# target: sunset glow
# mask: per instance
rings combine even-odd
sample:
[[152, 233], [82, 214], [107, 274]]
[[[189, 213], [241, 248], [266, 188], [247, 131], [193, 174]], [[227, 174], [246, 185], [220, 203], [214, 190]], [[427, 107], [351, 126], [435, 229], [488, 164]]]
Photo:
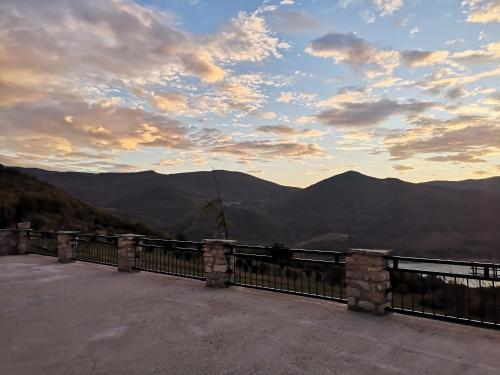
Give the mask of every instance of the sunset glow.
[[414, 182], [438, 179], [455, 180], [500, 175], [500, 2], [496, 0], [456, 0], [422, 1], [405, 0], [265, 1], [59, 0], [38, 1], [4, 0], [0, 4], [0, 164], [36, 167], [47, 169], [96, 172], [153, 170], [170, 173], [215, 169], [237, 170], [286, 185], [305, 186], [335, 174], [352, 169], [376, 177], [395, 177]]

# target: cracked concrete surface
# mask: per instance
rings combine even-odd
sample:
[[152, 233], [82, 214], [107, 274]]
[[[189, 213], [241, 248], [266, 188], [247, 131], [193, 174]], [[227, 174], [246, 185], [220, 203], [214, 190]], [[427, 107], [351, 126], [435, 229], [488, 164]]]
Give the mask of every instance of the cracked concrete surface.
[[33, 255], [0, 257], [0, 374], [62, 374], [357, 374], [500, 374], [500, 331], [491, 330], [394, 314], [382, 318], [347, 311], [344, 305], [333, 302], [242, 288], [208, 289], [199, 281], [145, 272], [135, 274], [119, 273], [112, 267], [84, 263], [58, 264], [55, 258]]

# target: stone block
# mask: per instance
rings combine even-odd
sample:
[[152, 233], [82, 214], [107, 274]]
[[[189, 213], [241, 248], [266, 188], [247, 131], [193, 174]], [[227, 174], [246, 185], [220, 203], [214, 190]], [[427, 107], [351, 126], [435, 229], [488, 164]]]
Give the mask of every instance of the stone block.
[[385, 312], [385, 307], [390, 301], [387, 297], [387, 289], [389, 286], [390, 275], [386, 269], [387, 260], [386, 258], [391, 252], [387, 250], [376, 250], [352, 249], [347, 252], [345, 269], [346, 275], [346, 292], [348, 300], [348, 308], [352, 310], [369, 312], [378, 315]]
[[357, 305], [360, 309], [369, 312], [377, 312], [377, 310], [375, 304], [371, 302], [367, 301], [359, 301]]
[[125, 234], [119, 236], [117, 240], [117, 267], [118, 271], [127, 272], [138, 272], [139, 270], [135, 268], [136, 258], [136, 251], [140, 261], [140, 256], [142, 255], [141, 246], [138, 246], [138, 242], [143, 236], [131, 234]]
[[74, 258], [75, 238], [78, 232], [70, 231], [58, 231], [57, 234], [57, 254], [59, 262], [64, 263], [74, 262]]
[[236, 241], [229, 240], [210, 239], [204, 240], [203, 255], [205, 279], [206, 279], [206, 286], [211, 287], [224, 287], [228, 286], [227, 281], [227, 271], [229, 266], [226, 254], [228, 252], [227, 245], [234, 245]]
[[360, 293], [359, 289], [351, 287], [347, 287], [346, 290], [346, 294], [348, 298], [351, 297], [359, 297], [361, 293]]

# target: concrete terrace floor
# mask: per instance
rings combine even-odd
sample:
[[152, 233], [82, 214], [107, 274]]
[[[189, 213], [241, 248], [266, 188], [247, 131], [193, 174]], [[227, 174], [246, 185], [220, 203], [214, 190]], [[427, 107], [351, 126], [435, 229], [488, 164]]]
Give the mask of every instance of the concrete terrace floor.
[[55, 258], [33, 255], [0, 257], [0, 374], [31, 374], [261, 374], [500, 374], [500, 331], [496, 331], [394, 314], [384, 317], [376, 317], [347, 311], [345, 305], [333, 302], [237, 287], [225, 289], [208, 289], [200, 281], [144, 272], [135, 274], [119, 273], [112, 267], [85, 263], [59, 264]]

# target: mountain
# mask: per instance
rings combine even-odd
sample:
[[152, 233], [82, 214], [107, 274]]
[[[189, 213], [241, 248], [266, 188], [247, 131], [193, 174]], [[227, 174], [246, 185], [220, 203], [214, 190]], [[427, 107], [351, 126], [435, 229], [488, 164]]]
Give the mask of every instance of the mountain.
[[471, 179], [459, 181], [431, 181], [424, 184], [432, 186], [438, 186], [452, 189], [457, 190], [477, 190], [490, 193], [496, 194], [500, 194], [500, 177], [495, 177], [488, 178], [482, 179]]
[[479, 191], [461, 191], [423, 184], [413, 184], [392, 178], [382, 179], [373, 178], [351, 171], [329, 178], [300, 191], [290, 197], [274, 203], [271, 210], [284, 219], [283, 223], [295, 236], [293, 240], [306, 247], [330, 247], [336, 244], [341, 247], [343, 242], [352, 246], [386, 248], [396, 249], [400, 253], [434, 256], [468, 256], [475, 255], [489, 257], [495, 256], [500, 257], [499, 247], [500, 243], [500, 215], [500, 197]]
[[[431, 183], [415, 184], [392, 178], [380, 179], [367, 176], [351, 171], [326, 179], [304, 189], [282, 186], [238, 172], [216, 171], [228, 220], [230, 236], [243, 243], [260, 244], [283, 243], [290, 246], [331, 249], [350, 247], [391, 248], [398, 254], [479, 259], [500, 259], [500, 194], [493, 194], [477, 189], [460, 189], [440, 186]], [[53, 172], [26, 168], [27, 173], [58, 186], [86, 202], [135, 220], [142, 220], [156, 228], [174, 234], [183, 233], [193, 240], [212, 236], [214, 232], [214, 218], [202, 214], [202, 207], [217, 196], [212, 172], [199, 172], [164, 175], [153, 172], [92, 174], [72, 172]]]
[[[174, 234], [185, 234], [192, 238], [212, 237], [215, 229], [213, 217], [203, 214], [203, 206], [217, 198], [213, 172], [199, 172], [165, 175], [150, 171], [131, 173], [104, 173], [96, 174], [73, 172], [56, 172], [37, 169], [22, 169], [27, 173], [61, 188], [78, 198], [88, 203], [108, 210], [124, 217], [145, 222], [163, 231]], [[269, 215], [266, 208], [273, 201], [284, 198], [300, 189], [283, 186], [239, 172], [216, 171], [217, 180], [222, 190], [224, 204], [231, 230], [231, 236], [256, 241], [270, 241], [277, 240], [286, 241], [287, 237], [280, 234], [282, 230], [278, 221]]]
[[142, 233], [150, 235], [158, 235], [162, 233], [154, 230], [143, 224], [129, 221], [83, 203], [74, 198], [64, 191], [13, 168], [5, 167], [0, 164], [0, 228], [12, 227], [17, 222], [30, 221], [34, 230], [78, 230], [88, 233]]

